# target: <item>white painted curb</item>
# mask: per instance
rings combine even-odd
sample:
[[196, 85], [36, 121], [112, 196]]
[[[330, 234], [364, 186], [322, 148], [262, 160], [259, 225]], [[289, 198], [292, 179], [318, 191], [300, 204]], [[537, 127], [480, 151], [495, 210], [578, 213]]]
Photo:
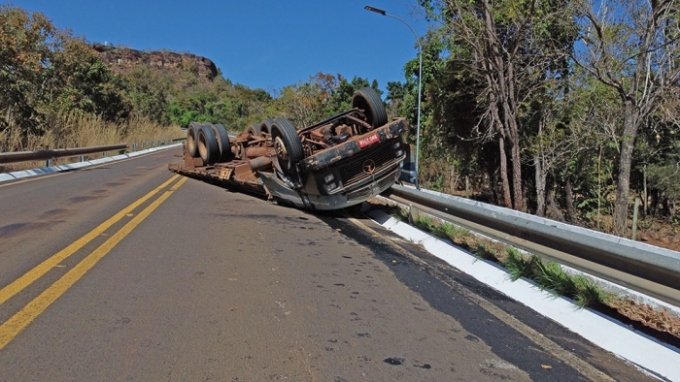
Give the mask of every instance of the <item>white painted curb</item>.
[[427, 251], [503, 294], [523, 304], [585, 338], [602, 348], [636, 365], [642, 369], [672, 381], [680, 381], [680, 349], [656, 341], [592, 310], [579, 308], [566, 298], [557, 298], [548, 292], [542, 291], [531, 283], [523, 279], [512, 282], [508, 273], [489, 263], [393, 218], [379, 210], [372, 210], [368, 213], [377, 223], [404, 238], [424, 247]]
[[183, 144], [181, 143], [157, 147], [139, 151], [109, 157], [105, 157], [89, 161], [80, 162], [69, 164], [26, 170], [0, 174], [0, 183], [8, 181], [32, 177], [77, 169], [100, 164], [126, 159], [170, 148], [181, 146]]

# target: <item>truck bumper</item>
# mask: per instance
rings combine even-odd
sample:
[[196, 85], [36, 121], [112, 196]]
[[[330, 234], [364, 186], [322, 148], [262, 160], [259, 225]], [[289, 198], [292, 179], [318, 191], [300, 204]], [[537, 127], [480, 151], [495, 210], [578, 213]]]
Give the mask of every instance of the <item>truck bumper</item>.
[[310, 194], [302, 190], [293, 190], [273, 174], [269, 173], [260, 173], [261, 179], [268, 192], [276, 199], [299, 208], [303, 208], [313, 210], [335, 210], [344, 208], [359, 204], [378, 195], [386, 190], [393, 185], [400, 175], [401, 170], [398, 166], [391, 169], [367, 184], [332, 195], [322, 195]]

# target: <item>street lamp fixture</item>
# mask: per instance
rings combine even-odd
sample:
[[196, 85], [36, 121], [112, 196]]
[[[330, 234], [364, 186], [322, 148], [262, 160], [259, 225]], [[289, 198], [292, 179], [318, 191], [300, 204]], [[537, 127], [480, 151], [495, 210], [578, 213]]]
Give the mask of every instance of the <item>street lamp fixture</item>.
[[[418, 42], [419, 54], [419, 63], [418, 86], [417, 115], [417, 136], [416, 147], [415, 170], [416, 174], [415, 183], [416, 188], [419, 189], [419, 184], [418, 180], [419, 172], [418, 161], [419, 163], [420, 129], [421, 107], [421, 93], [422, 71], [422, 44]], [[408, 27], [412, 32], [417, 41], [419, 40], [417, 35], [412, 27], [404, 20], [396, 16], [389, 14], [384, 10], [366, 5], [364, 8], [365, 10], [380, 14], [380, 15], [392, 18], [400, 21]]]
[[388, 15], [387, 14], [386, 11], [370, 6], [367, 5], [363, 8], [365, 9], [372, 12], [378, 13], [384, 16]]

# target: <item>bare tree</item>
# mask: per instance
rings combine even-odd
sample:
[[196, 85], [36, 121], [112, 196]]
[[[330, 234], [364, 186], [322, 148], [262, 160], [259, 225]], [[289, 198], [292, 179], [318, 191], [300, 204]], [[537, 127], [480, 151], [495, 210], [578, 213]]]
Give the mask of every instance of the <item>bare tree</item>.
[[[557, 40], [567, 41], [566, 33], [558, 36], [563, 29], [559, 24], [564, 18], [561, 14], [565, 8], [548, 1], [537, 0], [519, 3], [488, 0], [434, 0], [422, 2], [439, 10], [442, 23], [441, 31], [453, 41], [452, 45], [458, 48], [452, 59], [463, 61], [477, 81], [481, 89], [477, 96], [477, 104], [481, 115], [479, 135], [492, 139], [497, 142], [499, 153], [500, 175], [505, 203], [515, 209], [523, 210], [522, 164], [521, 159], [528, 112], [534, 99], [544, 94], [552, 71], [563, 52], [555, 47], [561, 44]], [[509, 164], [506, 151], [509, 147]]]
[[656, 112], [669, 91], [678, 86], [680, 68], [678, 64], [680, 31], [678, 27], [680, 0], [584, 0], [580, 0], [575, 18], [580, 27], [582, 44], [578, 44], [572, 53], [573, 60], [603, 84], [615, 90], [620, 100], [620, 112], [623, 116], [623, 126], [619, 133], [620, 149], [614, 220], [614, 232], [619, 235], [624, 235], [626, 231], [630, 188], [630, 176], [635, 140], [639, 132]]

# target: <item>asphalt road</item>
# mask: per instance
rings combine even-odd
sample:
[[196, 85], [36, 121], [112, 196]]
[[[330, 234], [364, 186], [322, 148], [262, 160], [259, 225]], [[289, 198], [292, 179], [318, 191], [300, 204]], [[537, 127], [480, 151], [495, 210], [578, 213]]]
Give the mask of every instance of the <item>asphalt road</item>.
[[261, 199], [169, 173], [166, 166], [179, 152], [175, 149], [117, 163], [3, 185], [0, 189], [0, 381], [478, 381], [641, 381], [652, 380], [631, 366], [520, 305], [441, 264], [415, 247], [396, 242], [366, 219], [335, 214], [318, 215], [269, 203]]

